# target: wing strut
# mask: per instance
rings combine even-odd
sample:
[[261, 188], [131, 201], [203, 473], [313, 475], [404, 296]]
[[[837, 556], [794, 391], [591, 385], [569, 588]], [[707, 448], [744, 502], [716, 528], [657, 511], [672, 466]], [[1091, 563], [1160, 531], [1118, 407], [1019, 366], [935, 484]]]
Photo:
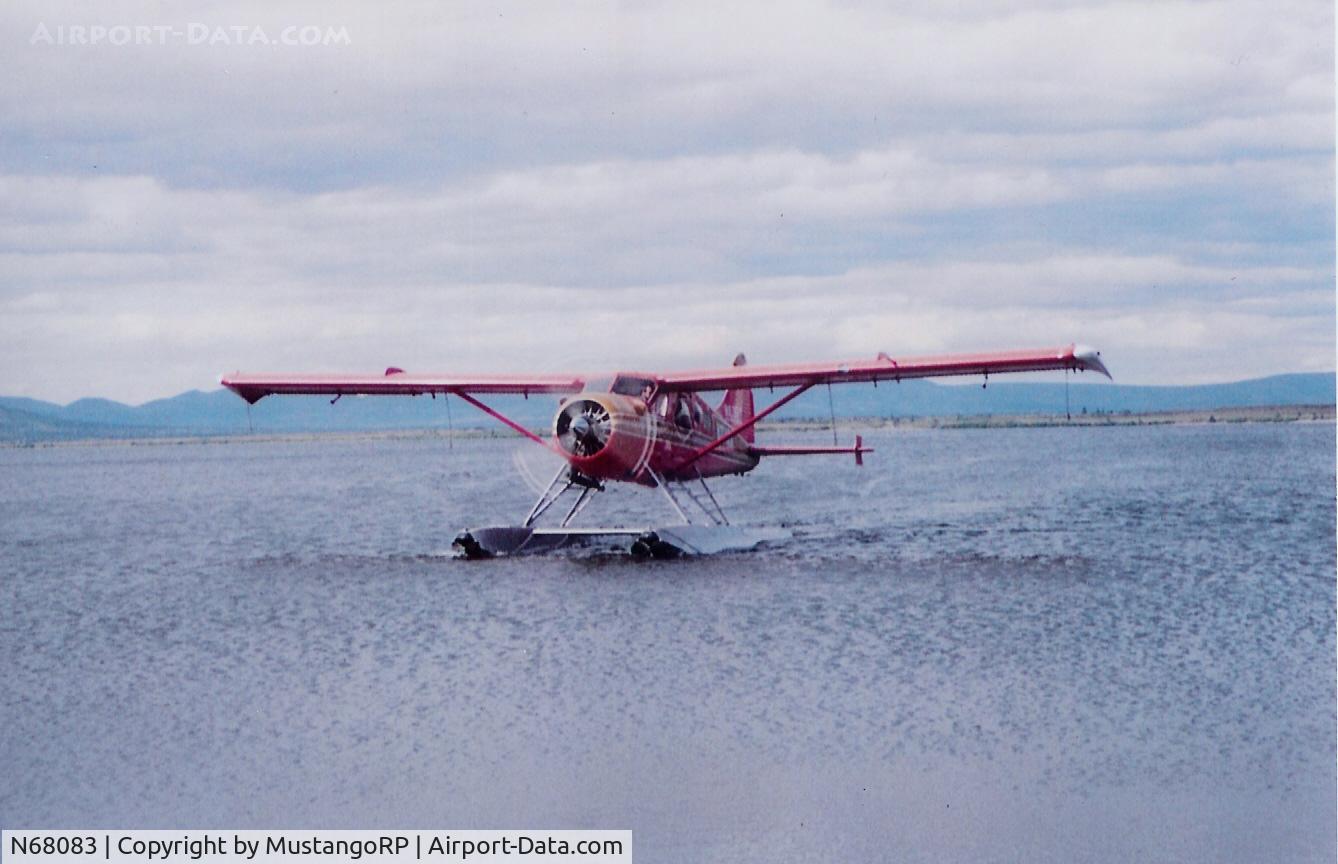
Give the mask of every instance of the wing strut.
[[518, 423], [465, 392], [460, 390], [453, 391], [447, 390], [447, 398], [452, 391], [465, 401], [527, 438], [555, 452], [566, 461], [568, 454], [544, 439]]
[[453, 422], [449, 391], [443, 394], [443, 401], [445, 402], [448, 424], [448, 433], [449, 449], [453, 450], [454, 438]]

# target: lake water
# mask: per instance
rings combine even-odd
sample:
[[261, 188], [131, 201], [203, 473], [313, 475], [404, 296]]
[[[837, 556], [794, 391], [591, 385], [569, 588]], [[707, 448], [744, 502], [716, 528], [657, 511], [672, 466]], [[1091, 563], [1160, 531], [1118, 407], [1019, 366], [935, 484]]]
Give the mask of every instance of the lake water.
[[[0, 765], [2, 827], [632, 828], [636, 861], [1334, 861], [1335, 856], [1335, 433], [1327, 423], [865, 432], [876, 451], [861, 470], [840, 456], [768, 461], [752, 476], [718, 481], [715, 492], [736, 521], [791, 525], [796, 539], [751, 553], [666, 562], [590, 556], [463, 562], [445, 551], [461, 526], [517, 521], [534, 497], [516, 478], [511, 440], [329, 440], [0, 450]], [[591, 522], [637, 521], [662, 509], [653, 492], [617, 489], [587, 511]], [[821, 434], [774, 434], [773, 441], [823, 440]]]

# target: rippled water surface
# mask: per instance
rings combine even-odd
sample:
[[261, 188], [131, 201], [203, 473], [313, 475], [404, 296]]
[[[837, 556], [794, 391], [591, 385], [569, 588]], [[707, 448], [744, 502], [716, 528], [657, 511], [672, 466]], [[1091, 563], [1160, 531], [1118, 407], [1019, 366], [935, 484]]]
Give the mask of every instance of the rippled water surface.
[[[459, 562], [445, 551], [460, 526], [516, 521], [533, 496], [515, 477], [512, 440], [335, 440], [0, 450], [0, 706], [0, 825], [7, 827], [631, 827], [638, 861], [1333, 861], [1335, 853], [1335, 434], [1329, 424], [865, 432], [876, 451], [862, 470], [835, 457], [770, 461], [751, 477], [719, 481], [715, 491], [736, 520], [792, 526], [795, 540], [748, 554], [658, 563], [591, 556]], [[615, 489], [587, 512], [608, 522], [660, 513], [652, 492]]]

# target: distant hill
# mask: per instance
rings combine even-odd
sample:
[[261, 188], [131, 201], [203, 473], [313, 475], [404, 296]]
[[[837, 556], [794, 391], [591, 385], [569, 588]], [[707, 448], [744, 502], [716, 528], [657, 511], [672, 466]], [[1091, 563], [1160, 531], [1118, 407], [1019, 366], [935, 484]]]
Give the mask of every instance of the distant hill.
[[[1068, 400], [1072, 413], [1136, 413], [1277, 405], [1329, 405], [1335, 403], [1335, 375], [1331, 373], [1296, 373], [1232, 383], [1189, 386], [1146, 386], [1099, 383], [1070, 383]], [[936, 416], [1007, 414], [1064, 414], [1066, 402], [1064, 383], [993, 382], [982, 388], [981, 383], [944, 385], [922, 380], [868, 387], [833, 388], [832, 401], [839, 417]], [[782, 416], [822, 418], [830, 415], [825, 389], [816, 388], [795, 401]]]
[[[446, 428], [450, 422], [459, 428], [494, 426], [494, 421], [457, 399], [446, 400], [428, 398], [346, 397], [333, 404], [325, 397], [269, 397], [250, 407], [228, 390], [193, 391], [135, 406], [89, 397], [64, 406], [22, 397], [0, 397], [0, 441], [31, 441], [168, 436]], [[947, 385], [919, 380], [905, 382], [831, 388], [832, 404], [838, 417], [913, 417], [1008, 414], [1063, 414], [1066, 408], [1064, 383], [991, 382], [985, 389], [978, 384]], [[1188, 386], [1134, 386], [1098, 383], [1071, 384], [1067, 399], [1073, 413], [1134, 413], [1280, 405], [1332, 405], [1335, 401], [1335, 373], [1301, 373], [1223, 384]], [[555, 399], [510, 397], [494, 397], [488, 402], [531, 428], [547, 427], [554, 413]], [[778, 418], [824, 418], [829, 416], [828, 389], [816, 388], [776, 413]]]

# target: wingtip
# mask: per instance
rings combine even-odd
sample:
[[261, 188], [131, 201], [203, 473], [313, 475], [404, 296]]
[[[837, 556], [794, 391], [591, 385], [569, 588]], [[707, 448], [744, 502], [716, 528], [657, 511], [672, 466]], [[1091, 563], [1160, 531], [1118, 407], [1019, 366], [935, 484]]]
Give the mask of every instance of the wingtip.
[[1079, 364], [1079, 368], [1094, 371], [1113, 381], [1113, 377], [1103, 362], [1099, 351], [1089, 345], [1075, 345], [1073, 349], [1073, 357]]
[[240, 384], [225, 374], [219, 376], [219, 383], [224, 387], [232, 391], [247, 402], [249, 404], [254, 404], [267, 394], [263, 389]]

